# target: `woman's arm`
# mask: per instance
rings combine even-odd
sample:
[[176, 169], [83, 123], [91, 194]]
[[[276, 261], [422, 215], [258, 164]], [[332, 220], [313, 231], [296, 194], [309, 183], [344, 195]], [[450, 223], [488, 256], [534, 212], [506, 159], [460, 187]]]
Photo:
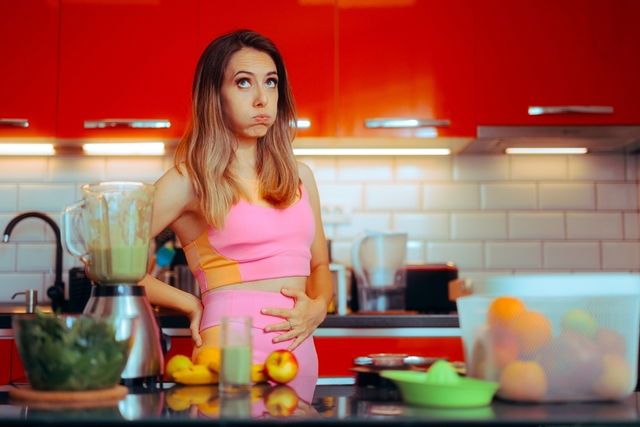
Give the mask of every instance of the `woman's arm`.
[[315, 235], [311, 247], [311, 271], [306, 283], [306, 288], [304, 292], [292, 289], [282, 289], [282, 294], [295, 298], [295, 306], [292, 310], [268, 308], [263, 310], [263, 313], [283, 317], [286, 321], [267, 326], [265, 331], [287, 331], [273, 340], [277, 342], [294, 339], [293, 343], [289, 346], [289, 350], [293, 350], [305, 339], [310, 336], [325, 318], [329, 304], [333, 296], [333, 284], [329, 266], [327, 246], [322, 223], [319, 196], [312, 172], [307, 165], [299, 162], [299, 173], [309, 197], [314, 216], [315, 226]]
[[[152, 236], [156, 236], [161, 231], [177, 222], [188, 211], [194, 200], [193, 188], [187, 175], [180, 175], [174, 167], [168, 171], [154, 184], [155, 189], [151, 230]], [[199, 325], [202, 309], [200, 300], [192, 294], [185, 292], [159, 280], [148, 274], [138, 283], [144, 286], [148, 298], [151, 303], [186, 313], [190, 317], [192, 336], [197, 346], [201, 345], [201, 339], [199, 333]]]

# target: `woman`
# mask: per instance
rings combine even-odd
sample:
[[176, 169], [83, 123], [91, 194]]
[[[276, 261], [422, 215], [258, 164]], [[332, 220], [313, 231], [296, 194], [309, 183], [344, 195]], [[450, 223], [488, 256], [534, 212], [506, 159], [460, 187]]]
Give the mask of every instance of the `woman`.
[[291, 124], [295, 122], [294, 105], [283, 60], [274, 43], [254, 32], [242, 30], [219, 37], [208, 46], [199, 60], [193, 85], [191, 127], [178, 145], [174, 166], [156, 182], [152, 232], [154, 236], [169, 225], [183, 245], [191, 271], [195, 274], [202, 292], [201, 300], [147, 275], [142, 281], [152, 303], [182, 311], [189, 315], [196, 353], [204, 347], [219, 345], [220, 320], [223, 315], [250, 314], [253, 318], [253, 363], [262, 363], [272, 350], [284, 348], [294, 351], [299, 362], [298, 378], [315, 383], [317, 376], [317, 357], [311, 334], [324, 319], [333, 292], [317, 190], [311, 170], [306, 165], [296, 162], [293, 154]]

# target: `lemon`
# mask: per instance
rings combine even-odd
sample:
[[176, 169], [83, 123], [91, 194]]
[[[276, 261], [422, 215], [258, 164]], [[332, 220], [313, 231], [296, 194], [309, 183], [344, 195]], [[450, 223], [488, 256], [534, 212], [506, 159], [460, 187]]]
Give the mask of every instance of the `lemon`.
[[200, 365], [205, 365], [211, 370], [216, 372], [220, 372], [220, 365], [221, 355], [220, 348], [216, 347], [206, 347], [197, 353], [195, 360], [195, 364]]
[[173, 378], [174, 372], [189, 368], [194, 365], [190, 358], [184, 355], [179, 354], [174, 356], [167, 362], [166, 367], [166, 374], [171, 378]]

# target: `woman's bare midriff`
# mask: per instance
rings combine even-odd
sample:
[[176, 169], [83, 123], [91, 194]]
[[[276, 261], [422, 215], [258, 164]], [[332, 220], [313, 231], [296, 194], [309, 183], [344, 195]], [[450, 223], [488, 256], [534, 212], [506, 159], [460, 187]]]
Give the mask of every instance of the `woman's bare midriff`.
[[[282, 288], [295, 289], [304, 291], [307, 277], [299, 276], [297, 277], [290, 277], [267, 279], [222, 286], [208, 291], [204, 294], [227, 290], [247, 290], [279, 293]], [[220, 331], [220, 326], [212, 326], [200, 331], [200, 333], [203, 343], [201, 347], [194, 347], [193, 357], [195, 357], [199, 351], [206, 347], [219, 347]]]

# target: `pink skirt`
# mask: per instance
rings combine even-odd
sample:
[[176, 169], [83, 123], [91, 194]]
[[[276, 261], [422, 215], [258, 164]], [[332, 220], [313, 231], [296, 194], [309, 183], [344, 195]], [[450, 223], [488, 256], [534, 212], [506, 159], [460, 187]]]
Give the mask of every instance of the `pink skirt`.
[[[204, 308], [200, 326], [200, 331], [213, 326], [220, 326], [222, 316], [241, 315], [252, 316], [252, 359], [254, 364], [263, 364], [266, 358], [272, 351], [280, 349], [287, 349], [293, 340], [290, 340], [274, 343], [273, 339], [283, 333], [283, 331], [265, 332], [264, 328], [269, 325], [284, 321], [280, 317], [262, 314], [260, 309], [267, 308], [294, 308], [295, 299], [273, 292], [238, 290], [224, 290], [220, 291], [209, 292], [202, 297], [202, 303]], [[295, 379], [287, 384], [296, 390], [300, 398], [311, 402], [318, 376], [318, 360], [313, 338], [308, 336], [293, 352], [298, 362], [299, 370]]]

